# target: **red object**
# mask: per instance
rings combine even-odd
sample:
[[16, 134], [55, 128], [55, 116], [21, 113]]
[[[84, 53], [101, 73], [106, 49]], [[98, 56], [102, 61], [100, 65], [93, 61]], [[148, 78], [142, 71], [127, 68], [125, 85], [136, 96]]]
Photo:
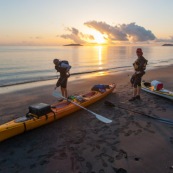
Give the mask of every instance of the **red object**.
[[163, 88], [163, 84], [161, 83], [158, 84], [156, 89], [159, 90], [161, 90]]

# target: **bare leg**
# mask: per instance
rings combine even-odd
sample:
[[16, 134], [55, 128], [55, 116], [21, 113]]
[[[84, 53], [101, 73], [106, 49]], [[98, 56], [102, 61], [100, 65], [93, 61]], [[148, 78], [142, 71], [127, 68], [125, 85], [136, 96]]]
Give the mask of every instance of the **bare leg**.
[[62, 87], [61, 87], [62, 96], [66, 98], [67, 98], [67, 89]]
[[139, 85], [137, 88], [137, 93], [135, 94], [140, 95], [141, 87]]
[[137, 92], [137, 88], [133, 88], [133, 96], [130, 100], [129, 98], [129, 101], [133, 101], [136, 100]]
[[137, 88], [134, 88], [133, 91], [133, 96], [135, 97], [137, 94]]
[[68, 89], [64, 88], [64, 97], [67, 98], [67, 90]]
[[61, 90], [62, 96], [64, 96], [63, 92], [63, 88], [61, 86]]

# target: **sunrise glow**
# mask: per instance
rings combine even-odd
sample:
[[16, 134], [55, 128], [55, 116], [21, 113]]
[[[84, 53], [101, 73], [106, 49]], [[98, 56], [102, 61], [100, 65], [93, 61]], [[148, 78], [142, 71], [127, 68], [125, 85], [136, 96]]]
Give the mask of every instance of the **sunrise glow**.
[[[173, 1], [169, 1], [169, 3], [165, 3], [165, 1], [161, 0], [157, 4], [153, 1], [146, 0], [142, 2], [135, 0], [135, 2], [127, 1], [115, 1], [111, 0], [98, 2], [94, 1], [82, 1], [76, 0], [75, 4], [70, 3], [66, 0], [60, 2], [58, 1], [44, 1], [44, 3], [40, 0], [36, 2], [33, 0], [21, 2], [16, 0], [13, 0], [13, 2], [3, 1], [0, 2], [0, 9], [1, 13], [0, 18], [1, 23], [0, 34], [0, 45], [43, 45], [57, 45], [59, 46], [67, 44], [97, 45], [108, 45], [145, 44], [154, 44], [173, 43], [173, 25], [169, 20], [165, 20], [170, 18], [172, 11]], [[145, 9], [147, 9], [147, 14], [139, 13], [138, 11], [141, 6]], [[152, 6], [156, 7], [154, 12]], [[150, 8], [147, 7], [149, 3]], [[156, 19], [160, 19], [157, 22]]]
[[92, 39], [88, 40], [85, 40], [89, 43], [96, 44], [98, 45], [105, 44], [108, 42], [105, 40], [105, 36], [101, 33], [98, 31], [94, 29], [89, 29], [87, 32], [87, 34], [92, 36]]
[[102, 34], [98, 32], [95, 32], [94, 37], [97, 44], [102, 44], [106, 43], [106, 42]]

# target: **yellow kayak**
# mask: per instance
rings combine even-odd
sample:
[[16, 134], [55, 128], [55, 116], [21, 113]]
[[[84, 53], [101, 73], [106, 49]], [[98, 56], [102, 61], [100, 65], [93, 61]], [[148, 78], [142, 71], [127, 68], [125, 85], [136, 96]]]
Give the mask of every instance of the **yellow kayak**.
[[107, 89], [96, 90], [91, 90], [87, 93], [82, 95], [79, 97], [73, 97], [73, 101], [69, 99], [69, 101], [65, 100], [64, 101], [55, 103], [51, 105], [43, 103], [39, 103], [34, 105], [29, 106], [29, 113], [24, 116], [20, 117], [16, 119], [1, 125], [0, 126], [0, 142], [17, 135], [44, 125], [50, 123], [70, 114], [77, 111], [83, 107], [84, 108], [90, 105], [103, 98], [109, 94], [115, 89], [116, 85], [115, 84], [112, 84], [104, 86], [109, 86], [105, 88]]

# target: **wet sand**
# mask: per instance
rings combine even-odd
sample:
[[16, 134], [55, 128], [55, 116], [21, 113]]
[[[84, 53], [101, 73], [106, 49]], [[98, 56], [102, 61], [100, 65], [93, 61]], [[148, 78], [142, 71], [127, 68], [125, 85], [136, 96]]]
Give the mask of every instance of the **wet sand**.
[[[126, 72], [104, 76], [99, 76], [88, 79], [70, 81], [68, 85], [69, 91], [69, 95], [76, 94], [81, 94], [86, 92], [95, 84], [108, 84], [114, 82], [117, 84], [116, 90], [105, 98], [87, 108], [114, 121], [110, 124], [105, 124], [96, 119], [92, 114], [84, 110], [81, 110], [55, 122], [9, 139], [0, 143], [0, 172], [5, 173], [36, 173], [40, 172], [45, 173], [123, 173], [169, 173], [173, 172], [173, 126], [168, 124], [163, 123], [135, 112], [142, 112], [147, 115], [152, 115], [164, 118], [168, 118], [173, 120], [173, 101], [141, 91], [141, 101], [128, 102], [128, 99], [132, 97], [132, 89], [130, 84], [128, 75], [132, 75], [132, 72]], [[53, 103], [57, 100], [51, 95], [54, 85], [48, 85], [14, 92], [9, 94], [1, 94], [1, 99], [0, 122], [1, 124], [26, 114], [28, 110], [28, 106], [35, 103]], [[172, 78], [173, 70], [173, 66], [152, 70], [148, 70], [143, 79], [147, 81], [156, 80], [163, 82], [165, 88], [173, 91], [173, 82]], [[111, 107], [104, 104], [105, 101], [109, 101], [118, 107]]]

